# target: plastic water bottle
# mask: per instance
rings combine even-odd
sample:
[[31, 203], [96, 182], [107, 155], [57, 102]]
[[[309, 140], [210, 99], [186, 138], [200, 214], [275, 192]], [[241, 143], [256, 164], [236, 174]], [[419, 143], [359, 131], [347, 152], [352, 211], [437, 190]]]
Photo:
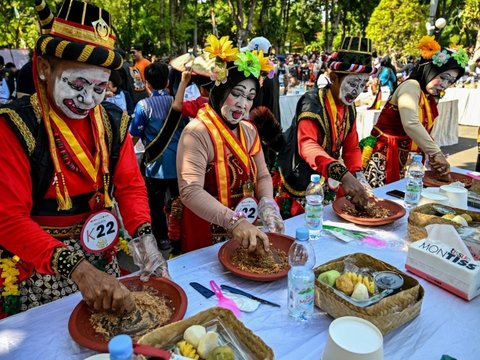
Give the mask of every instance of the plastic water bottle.
[[136, 360], [139, 358], [133, 354], [133, 343], [131, 337], [127, 335], [122, 334], [114, 337], [109, 341], [108, 346], [110, 356], [110, 360]]
[[405, 205], [408, 209], [412, 208], [418, 205], [420, 199], [423, 186], [423, 179], [425, 171], [422, 162], [422, 155], [416, 153], [413, 157], [412, 161], [408, 168], [407, 173], [407, 182], [404, 201]]
[[305, 217], [306, 226], [309, 230], [311, 240], [317, 240], [320, 238], [321, 232], [323, 228], [323, 203], [324, 197], [323, 188], [320, 182], [321, 177], [317, 174], [311, 174], [311, 181], [306, 190], [306, 194]]
[[314, 286], [315, 278], [313, 270], [315, 263], [315, 252], [309, 240], [309, 234], [308, 229], [302, 227], [296, 230], [296, 239], [289, 249], [289, 263], [291, 268], [288, 273], [288, 307], [289, 315], [294, 318], [301, 321], [306, 321], [312, 316], [314, 308]]

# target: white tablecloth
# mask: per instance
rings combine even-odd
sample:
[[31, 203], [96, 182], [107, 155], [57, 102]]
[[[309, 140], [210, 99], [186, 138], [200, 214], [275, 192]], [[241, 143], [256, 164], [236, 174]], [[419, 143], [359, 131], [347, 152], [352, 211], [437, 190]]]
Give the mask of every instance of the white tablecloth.
[[461, 125], [480, 126], [480, 88], [473, 89], [463, 88], [447, 88], [445, 96], [443, 99], [450, 100], [458, 100], [458, 123]]
[[[328, 326], [333, 319], [316, 308], [314, 316], [307, 324], [294, 322], [287, 314], [287, 279], [264, 283], [241, 279], [227, 272], [216, 259], [220, 243], [176, 258], [169, 261], [170, 271], [174, 280], [183, 287], [188, 297], [186, 318], [214, 305], [214, 299], [207, 300], [189, 286], [189, 282], [197, 281], [207, 286], [210, 279], [214, 279], [220, 284], [229, 284], [280, 304], [280, 309], [262, 304], [254, 313], [242, 313], [240, 320], [266, 342], [273, 350], [277, 360], [319, 360], [326, 341]], [[384, 339], [385, 359], [412, 360], [439, 360], [442, 354], [448, 354], [460, 360], [472, 360], [480, 358], [480, 333], [478, 323], [480, 316], [480, 297], [467, 302], [432, 284], [417, 278], [426, 291], [420, 315], [409, 323], [387, 335]], [[0, 321], [0, 359], [42, 359], [82, 359], [94, 353], [79, 346], [69, 337], [67, 326], [70, 314], [80, 299], [80, 295], [76, 294], [55, 302], [36, 308]], [[337, 257], [356, 252], [364, 252], [404, 270], [406, 251], [397, 249], [376, 249], [365, 246], [343, 243], [327, 236], [314, 243], [317, 266]], [[380, 231], [389, 231], [389, 237], [406, 238], [406, 216], [393, 224], [382, 227]], [[286, 233], [294, 236], [295, 229], [303, 224], [303, 216], [286, 221]], [[344, 224], [328, 206], [325, 210], [324, 218], [332, 224]], [[385, 196], [385, 192], [393, 188], [403, 189], [405, 185], [403, 180], [376, 190], [377, 195]]]

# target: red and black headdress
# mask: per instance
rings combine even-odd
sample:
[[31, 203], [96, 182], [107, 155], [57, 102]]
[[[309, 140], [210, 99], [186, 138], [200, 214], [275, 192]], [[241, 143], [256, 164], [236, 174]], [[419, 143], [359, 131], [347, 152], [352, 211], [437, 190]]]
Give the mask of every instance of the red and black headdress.
[[328, 59], [328, 66], [332, 71], [342, 73], [360, 73], [375, 74], [377, 70], [376, 68], [372, 66], [372, 44], [370, 39], [361, 37], [346, 37], [343, 41], [340, 49], [332, 54]]
[[122, 57], [114, 51], [115, 37], [112, 32], [110, 13], [92, 4], [75, 0], [65, 0], [55, 18], [44, 0], [35, 0], [36, 9], [38, 13], [43, 35], [37, 41], [35, 50], [38, 55], [48, 55], [63, 59], [81, 62], [102, 67], [113, 70], [121, 68], [123, 61]]

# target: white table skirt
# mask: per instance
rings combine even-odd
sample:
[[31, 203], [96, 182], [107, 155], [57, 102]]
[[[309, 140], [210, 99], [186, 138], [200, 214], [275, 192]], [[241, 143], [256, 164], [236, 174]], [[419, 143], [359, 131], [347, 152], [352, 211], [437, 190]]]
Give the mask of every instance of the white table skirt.
[[[435, 141], [440, 146], [446, 146], [453, 145], [458, 143], [458, 100], [445, 100], [441, 99], [438, 105], [439, 114], [435, 123], [431, 134]], [[370, 135], [373, 126], [377, 123], [381, 110], [366, 110], [365, 107], [357, 107], [357, 117], [356, 121], [357, 127], [357, 132], [360, 140]]]
[[441, 99], [438, 104], [438, 110], [439, 114], [431, 133], [431, 136], [440, 147], [454, 145], [458, 143], [458, 130], [459, 120], [458, 99]]
[[[189, 286], [189, 282], [197, 281], [207, 286], [210, 279], [240, 288], [280, 304], [280, 309], [262, 304], [254, 313], [242, 313], [240, 320], [260, 337], [273, 349], [276, 359], [295, 360], [319, 360], [326, 341], [328, 326], [333, 319], [316, 308], [314, 316], [308, 324], [297, 323], [287, 316], [287, 279], [264, 283], [241, 279], [227, 272], [216, 259], [220, 244], [189, 253], [169, 261], [170, 271], [174, 280], [183, 287], [188, 297], [186, 318], [214, 305], [216, 300], [204, 298]], [[480, 296], [469, 303], [438, 287], [417, 278], [426, 291], [420, 315], [409, 323], [387, 335], [384, 339], [385, 359], [412, 360], [440, 359], [442, 354], [448, 354], [460, 360], [477, 359], [480, 352], [480, 332], [477, 325], [480, 315]], [[67, 325], [70, 314], [80, 299], [80, 295], [76, 294], [54, 302], [5, 319], [0, 322], [0, 359], [83, 359], [94, 353], [79, 346], [69, 336]], [[363, 252], [387, 262], [403, 270], [406, 258], [405, 249], [377, 249], [365, 246], [343, 243], [329, 236], [324, 236], [321, 240], [314, 242], [317, 266], [337, 257], [356, 252]], [[407, 235], [406, 226], [407, 216], [392, 224], [380, 228], [388, 236], [404, 240]], [[286, 221], [286, 233], [293, 236], [296, 228], [303, 225], [303, 217], [299, 216]], [[375, 190], [378, 196], [383, 196], [390, 189], [405, 189], [403, 180]], [[337, 217], [329, 206], [325, 210], [325, 218], [329, 223], [349, 226]], [[387, 197], [398, 202], [402, 201]]]
[[473, 89], [465, 88], [448, 88], [446, 91], [446, 96], [442, 99], [451, 100], [458, 100], [458, 123], [461, 125], [480, 126], [480, 88]]
[[[432, 136], [439, 146], [450, 146], [458, 143], [458, 124], [459, 114], [458, 99], [441, 99], [438, 105], [439, 115], [432, 131]], [[370, 135], [372, 129], [378, 120], [381, 110], [367, 110], [366, 107], [357, 107], [357, 117], [356, 122], [358, 135], [360, 140]], [[281, 123], [283, 131], [285, 131], [289, 128], [294, 117], [297, 103], [302, 95], [288, 95], [284, 96], [280, 96], [280, 101]]]
[[290, 94], [288, 95], [284, 95], [280, 96], [279, 101], [281, 117], [281, 123], [284, 133], [290, 126], [294, 116], [295, 116], [296, 106], [298, 102], [302, 95], [300, 94]]

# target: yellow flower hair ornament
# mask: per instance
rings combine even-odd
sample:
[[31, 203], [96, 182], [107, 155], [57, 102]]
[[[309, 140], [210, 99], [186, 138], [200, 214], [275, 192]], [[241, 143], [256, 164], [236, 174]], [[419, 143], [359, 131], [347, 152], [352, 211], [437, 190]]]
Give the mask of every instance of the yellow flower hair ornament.
[[203, 51], [208, 52], [211, 59], [216, 58], [217, 61], [222, 62], [228, 62], [237, 60], [237, 55], [239, 51], [238, 48], [233, 47], [232, 41], [230, 41], [228, 36], [223, 36], [220, 40], [214, 35], [212, 34], [207, 37], [207, 41], [210, 45], [203, 49], [205, 50]]
[[252, 53], [258, 58], [261, 68], [261, 72], [265, 74], [268, 78], [272, 79], [274, 76], [274, 66], [273, 62], [267, 57], [264, 57], [264, 53], [261, 49], [258, 53], [255, 49]]
[[212, 34], [207, 37], [208, 46], [203, 49], [208, 53], [210, 59], [215, 59], [215, 64], [211, 69], [211, 80], [214, 81], [216, 86], [223, 84], [227, 81], [229, 70], [227, 67], [227, 62], [233, 62], [237, 69], [247, 77], [252, 75], [258, 78], [261, 74], [270, 78], [274, 77], [274, 64], [264, 55], [263, 51], [251, 51], [239, 52], [238, 48], [233, 47], [232, 42], [228, 36], [224, 36], [219, 39]]

